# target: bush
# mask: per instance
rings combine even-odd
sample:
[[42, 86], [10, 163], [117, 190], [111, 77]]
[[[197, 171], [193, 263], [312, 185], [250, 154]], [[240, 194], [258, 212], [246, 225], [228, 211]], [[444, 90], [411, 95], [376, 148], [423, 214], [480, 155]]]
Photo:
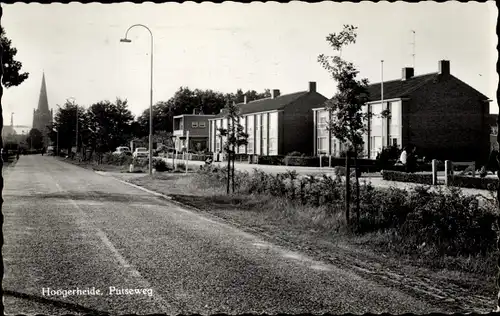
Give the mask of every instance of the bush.
[[131, 156], [125, 155], [114, 155], [111, 153], [108, 153], [104, 154], [102, 162], [105, 164], [116, 165], [122, 166], [124, 165], [128, 165], [132, 163], [133, 159]]
[[499, 180], [496, 178], [487, 178], [473, 177], [465, 176], [453, 175], [448, 177], [448, 181], [449, 185], [458, 187], [467, 188], [481, 189], [490, 190], [496, 190], [499, 184]]
[[290, 153], [285, 156], [297, 157], [301, 157], [306, 156], [301, 153], [297, 151], [294, 151]]
[[382, 178], [385, 180], [391, 181], [408, 182], [432, 185], [432, 174], [418, 174], [402, 172], [389, 170], [383, 170], [382, 173]]
[[[495, 204], [488, 202], [480, 204], [477, 196], [464, 196], [457, 187], [432, 193], [429, 186], [420, 186], [408, 191], [396, 188], [384, 189], [375, 189], [371, 184], [360, 184], [360, 220], [354, 231], [359, 234], [369, 232], [392, 232], [391, 242], [400, 244], [399, 249], [406, 253], [418, 253], [419, 251], [434, 252], [439, 255], [472, 255], [485, 254], [494, 250], [496, 241], [496, 233], [492, 225], [498, 217], [495, 213]], [[255, 169], [253, 173], [240, 172], [236, 171], [235, 177], [237, 190], [241, 194], [259, 194], [287, 200], [298, 205], [322, 206], [328, 212], [327, 216], [334, 216], [336, 211], [343, 208], [345, 195], [343, 183], [325, 175], [321, 178], [299, 177], [295, 171], [273, 175]], [[203, 166], [196, 176], [200, 184], [209, 187], [225, 187], [227, 179], [227, 169], [214, 166]], [[408, 174], [401, 175], [397, 172], [385, 171], [384, 174], [396, 177], [422, 177], [422, 175]], [[429, 179], [430, 175], [424, 175], [424, 179]]]
[[157, 169], [156, 170], [156, 171], [161, 172], [168, 171], [169, 169], [167, 163], [162, 159], [155, 159], [153, 162], [153, 168]]
[[271, 165], [282, 165], [283, 163], [284, 156], [259, 156], [258, 160], [258, 164]]
[[303, 157], [293, 156], [286, 156], [283, 161], [285, 165], [290, 166], [302, 166], [319, 167], [319, 157], [309, 157], [301, 156]]

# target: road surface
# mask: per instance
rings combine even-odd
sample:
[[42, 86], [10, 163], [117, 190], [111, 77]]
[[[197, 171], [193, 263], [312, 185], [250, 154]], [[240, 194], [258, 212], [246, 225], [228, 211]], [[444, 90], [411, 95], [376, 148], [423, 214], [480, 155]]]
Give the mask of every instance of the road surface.
[[311, 259], [304, 255], [281, 248], [231, 226], [174, 205], [168, 201], [116, 180], [47, 156], [23, 156], [6, 176], [4, 194], [3, 258], [4, 266], [4, 302], [6, 314], [81, 314], [85, 313], [136, 314], [165, 313], [169, 314], [260, 313], [382, 313], [407, 313], [448, 312], [437, 302], [429, 302], [361, 278], [353, 272]]

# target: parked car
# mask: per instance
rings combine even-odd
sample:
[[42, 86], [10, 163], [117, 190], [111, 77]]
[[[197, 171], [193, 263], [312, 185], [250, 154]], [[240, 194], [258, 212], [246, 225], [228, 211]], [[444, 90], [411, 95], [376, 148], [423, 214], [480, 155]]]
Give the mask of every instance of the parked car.
[[132, 154], [129, 148], [125, 146], [119, 146], [121, 147], [117, 147], [115, 152], [113, 152], [113, 155], [130, 155]]
[[147, 149], [148, 148], [143, 147], [139, 147], [137, 148], [136, 148], [133, 154], [134, 159], [135, 158], [138, 158], [149, 157], [149, 153]]

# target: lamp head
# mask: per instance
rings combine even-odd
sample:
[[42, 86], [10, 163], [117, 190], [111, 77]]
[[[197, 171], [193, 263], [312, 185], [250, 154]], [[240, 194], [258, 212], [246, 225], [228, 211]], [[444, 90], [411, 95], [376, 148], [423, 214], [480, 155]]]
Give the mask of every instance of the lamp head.
[[120, 42], [126, 43], [130, 43], [132, 41], [130, 39], [124, 38], [119, 40], [121, 41]]

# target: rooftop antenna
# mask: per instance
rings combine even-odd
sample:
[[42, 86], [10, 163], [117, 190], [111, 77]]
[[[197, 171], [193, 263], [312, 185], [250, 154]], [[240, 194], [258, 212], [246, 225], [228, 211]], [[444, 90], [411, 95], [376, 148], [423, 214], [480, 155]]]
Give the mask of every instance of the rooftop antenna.
[[414, 30], [410, 30], [412, 31], [413, 39], [412, 44], [411, 42], [412, 46], [412, 57], [413, 61], [412, 66], [414, 69], [414, 74], [415, 72], [415, 51], [416, 43], [415, 39], [416, 33]]

